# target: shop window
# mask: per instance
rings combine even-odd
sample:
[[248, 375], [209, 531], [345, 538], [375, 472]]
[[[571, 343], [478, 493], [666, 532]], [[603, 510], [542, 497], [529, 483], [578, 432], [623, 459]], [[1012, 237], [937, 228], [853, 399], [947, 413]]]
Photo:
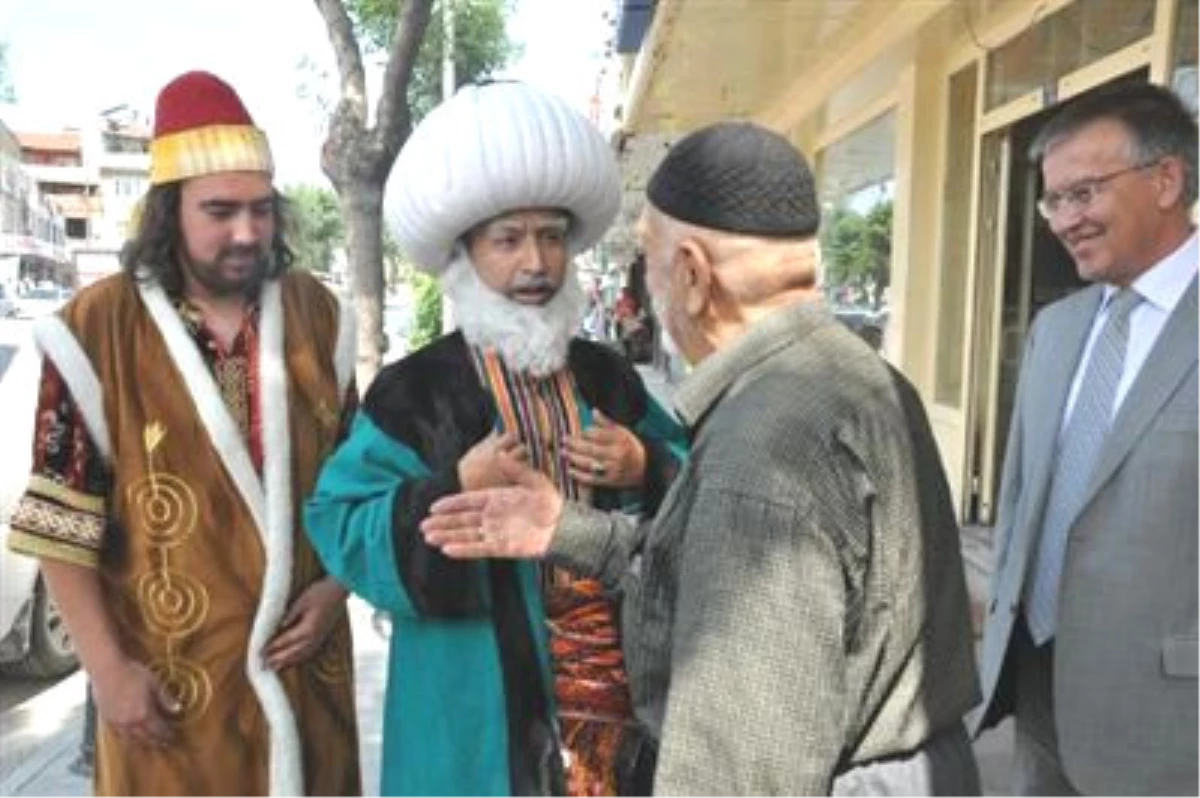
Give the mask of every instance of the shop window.
[[1034, 24], [988, 54], [985, 98], [985, 110], [991, 110], [1036, 90], [1047, 90], [1053, 96], [1059, 79], [1104, 57], [1151, 35], [1154, 27], [1156, 0], [1078, 0]]
[[1197, 113], [1198, 92], [1200, 88], [1197, 81], [1198, 41], [1198, 0], [1179, 0], [1175, 29], [1173, 49], [1171, 85], [1196, 116]]
[[826, 299], [834, 314], [876, 348], [880, 348], [890, 317], [889, 291], [891, 267], [892, 212], [894, 187], [895, 114], [888, 112], [820, 152], [820, 194], [823, 200], [823, 216], [821, 234]]
[[963, 352], [968, 301], [967, 290], [971, 248], [970, 231], [970, 203], [963, 200], [971, 195], [976, 128], [977, 66], [973, 63], [951, 76], [948, 89], [947, 150], [942, 194], [940, 266], [934, 399], [937, 403], [957, 408], [961, 406], [963, 381]]
[[[1200, 125], [1200, 0], [1180, 0], [1178, 7], [1180, 14], [1175, 24], [1175, 40], [1174, 44], [1175, 64], [1171, 71], [1171, 88], [1177, 91]], [[1196, 224], [1200, 224], [1200, 197], [1192, 207], [1192, 219]]]

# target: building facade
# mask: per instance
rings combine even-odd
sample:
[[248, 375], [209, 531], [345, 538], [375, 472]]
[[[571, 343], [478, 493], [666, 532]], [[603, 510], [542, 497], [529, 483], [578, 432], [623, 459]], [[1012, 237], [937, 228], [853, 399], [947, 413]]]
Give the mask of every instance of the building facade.
[[129, 232], [128, 227], [136, 205], [149, 186], [149, 124], [128, 106], [119, 106], [102, 112], [82, 128], [51, 131], [24, 131], [15, 133], [23, 169], [49, 203], [64, 219], [66, 259], [70, 266], [70, 278], [58, 280], [64, 284], [85, 285], [119, 268], [118, 253]]
[[21, 148], [15, 135], [0, 121], [0, 282], [14, 289], [23, 283], [35, 282], [42, 279], [55, 280], [69, 271], [69, 258], [66, 247], [65, 220], [42, 194], [36, 182], [21, 163]]
[[921, 390], [931, 418], [963, 522], [991, 524], [1024, 335], [1038, 309], [1080, 286], [1072, 261], [1035, 212], [1042, 176], [1025, 152], [1035, 132], [1061, 102], [1114, 81], [1135, 80], [1170, 85], [1196, 110], [1197, 74], [1197, 0], [728, 0], [624, 0], [624, 19], [644, 18], [621, 100], [627, 187], [634, 196], [672, 140], [699, 126], [722, 119], [754, 119], [786, 135], [814, 160], [824, 203], [823, 245], [832, 304], [860, 308], [884, 328], [883, 351]]

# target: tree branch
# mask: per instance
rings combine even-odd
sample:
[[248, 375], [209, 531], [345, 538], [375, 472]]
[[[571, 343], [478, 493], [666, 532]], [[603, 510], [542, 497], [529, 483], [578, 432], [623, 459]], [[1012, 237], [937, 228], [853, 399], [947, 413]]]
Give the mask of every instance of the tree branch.
[[366, 81], [361, 55], [351, 20], [341, 0], [313, 0], [324, 20], [335, 56], [340, 78], [340, 97], [336, 117], [348, 113], [355, 115], [362, 126], [366, 124]]
[[371, 150], [390, 164], [410, 132], [411, 116], [407, 95], [407, 90], [418, 54], [430, 20], [433, 0], [404, 0], [402, 10], [398, 15], [380, 97], [376, 109], [376, 124], [372, 135]]

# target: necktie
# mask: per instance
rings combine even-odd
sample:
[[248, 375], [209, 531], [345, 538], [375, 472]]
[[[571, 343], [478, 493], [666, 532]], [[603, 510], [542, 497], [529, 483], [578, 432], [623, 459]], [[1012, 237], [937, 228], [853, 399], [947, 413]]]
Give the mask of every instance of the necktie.
[[1034, 642], [1039, 646], [1054, 635], [1057, 617], [1059, 586], [1070, 527], [1082, 505], [1103, 443], [1111, 424], [1115, 397], [1122, 374], [1129, 333], [1129, 316], [1142, 298], [1135, 290], [1126, 288], [1119, 291], [1111, 301], [1108, 317], [1093, 347], [1072, 413], [1059, 437], [1055, 466], [1042, 524], [1042, 530], [1032, 579], [1027, 583], [1026, 618]]

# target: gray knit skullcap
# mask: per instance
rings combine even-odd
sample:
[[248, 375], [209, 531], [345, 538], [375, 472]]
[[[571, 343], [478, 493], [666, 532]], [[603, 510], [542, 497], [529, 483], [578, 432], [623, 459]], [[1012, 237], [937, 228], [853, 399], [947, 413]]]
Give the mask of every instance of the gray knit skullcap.
[[647, 187], [647, 198], [658, 210], [678, 220], [711, 229], [765, 237], [802, 238], [816, 234], [821, 220], [812, 172], [803, 154], [782, 136], [756, 124], [744, 122], [722, 122], [703, 128], [683, 138], [673, 147], [656, 170]]

